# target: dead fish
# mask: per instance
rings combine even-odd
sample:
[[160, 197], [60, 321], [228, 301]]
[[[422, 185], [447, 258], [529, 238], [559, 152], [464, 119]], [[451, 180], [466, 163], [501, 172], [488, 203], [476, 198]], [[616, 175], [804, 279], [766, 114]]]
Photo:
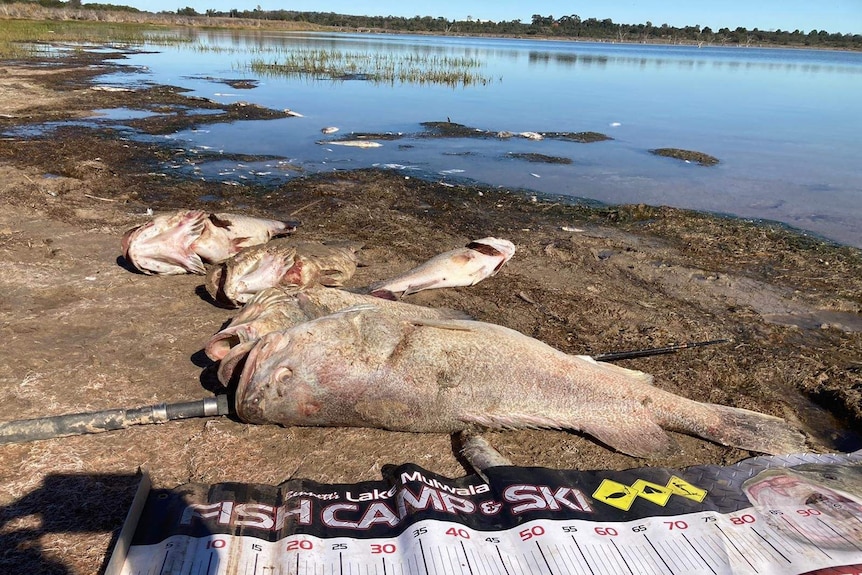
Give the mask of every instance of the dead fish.
[[544, 136], [540, 133], [528, 131], [517, 133], [521, 137], [533, 140], [543, 140]]
[[297, 227], [297, 223], [231, 214], [215, 213], [208, 216], [204, 222], [204, 231], [192, 246], [194, 250], [206, 263], [217, 263], [223, 261], [236, 254], [244, 248], [265, 243], [273, 238], [287, 235], [295, 231]]
[[674, 445], [662, 428], [694, 435], [725, 445], [774, 454], [797, 452], [804, 448], [804, 436], [781, 419], [756, 412], [694, 401], [654, 387], [648, 374], [561, 352], [538, 340], [502, 326], [477, 321], [404, 319], [367, 309], [341, 312], [263, 336], [251, 347], [239, 377], [235, 404], [239, 417], [248, 423], [276, 423], [281, 425], [370, 427], [401, 431], [450, 433], [481, 428], [501, 429], [540, 428], [578, 430], [623, 453], [642, 458], [670, 453]]
[[[743, 490], [750, 501], [771, 526], [792, 539], [815, 544], [820, 548], [858, 550], [858, 543], [862, 543], [862, 522], [858, 521], [862, 513], [862, 465], [858, 464], [806, 464], [785, 468], [772, 468], [762, 472], [743, 483]], [[822, 520], [828, 521], [829, 529], [823, 529]], [[816, 516], [814, 522], [810, 516]]]
[[317, 142], [318, 144], [329, 145], [364, 148], [375, 148], [383, 146], [378, 142], [363, 140], [335, 140], [331, 141], [323, 141]]
[[372, 295], [387, 299], [406, 296], [423, 290], [449, 287], [472, 286], [486, 278], [495, 275], [499, 270], [515, 253], [515, 245], [507, 240], [490, 237], [486, 237], [469, 243], [464, 247], [437, 255], [419, 266], [391, 279], [374, 284], [368, 289]]
[[361, 244], [350, 242], [320, 243], [316, 242], [297, 242], [284, 237], [259, 245], [246, 248], [230, 258], [211, 267], [207, 273], [205, 287], [210, 296], [217, 302], [230, 307], [236, 307], [247, 302], [256, 293], [266, 288], [279, 286], [305, 288], [315, 284], [338, 287], [351, 278], [357, 268], [356, 252], [361, 248]]
[[211, 214], [198, 210], [186, 210], [154, 217], [150, 222], [129, 229], [123, 236], [122, 247], [124, 258], [137, 269], [146, 274], [172, 275], [190, 273], [205, 274], [204, 262], [213, 263], [226, 259], [244, 247], [266, 242], [272, 237], [289, 233], [297, 228], [295, 223], [230, 214]]
[[373, 304], [382, 311], [400, 317], [418, 317], [432, 319], [469, 319], [465, 313], [449, 309], [425, 307], [402, 302], [386, 301], [370, 295], [355, 293], [335, 288], [320, 286], [313, 286], [303, 290], [275, 287], [267, 288], [253, 295], [229, 325], [211, 337], [205, 348], [206, 356], [215, 361], [223, 359], [233, 347], [257, 339], [270, 332], [286, 329], [303, 322], [356, 306]]
[[321, 129], [321, 133], [326, 134], [330, 134], [335, 133], [339, 131], [338, 127], [331, 126], [329, 127], [325, 127]]

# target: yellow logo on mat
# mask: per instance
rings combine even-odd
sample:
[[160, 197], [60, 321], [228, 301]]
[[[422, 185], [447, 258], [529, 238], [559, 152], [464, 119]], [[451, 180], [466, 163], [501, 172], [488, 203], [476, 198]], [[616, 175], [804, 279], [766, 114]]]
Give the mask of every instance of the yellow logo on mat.
[[676, 476], [672, 476], [665, 486], [639, 479], [630, 486], [608, 479], [603, 480], [592, 496], [596, 500], [625, 511], [629, 510], [636, 498], [640, 497], [660, 506], [665, 506], [672, 495], [678, 495], [698, 502], [702, 502], [708, 491], [697, 487]]

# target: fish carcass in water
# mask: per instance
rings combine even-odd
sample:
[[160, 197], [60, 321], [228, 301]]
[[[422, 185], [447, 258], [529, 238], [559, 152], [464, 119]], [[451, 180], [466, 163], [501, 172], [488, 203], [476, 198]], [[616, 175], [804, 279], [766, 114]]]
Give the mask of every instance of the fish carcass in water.
[[466, 314], [454, 310], [421, 306], [400, 302], [382, 300], [370, 295], [353, 293], [345, 290], [317, 285], [304, 289], [274, 287], [265, 289], [252, 296], [229, 325], [211, 337], [205, 348], [206, 356], [215, 361], [222, 360], [235, 346], [255, 341], [267, 333], [286, 329], [301, 323], [348, 308], [372, 304], [382, 311], [400, 317], [417, 317], [431, 319], [469, 319]]
[[210, 268], [207, 273], [205, 287], [210, 296], [217, 302], [230, 307], [237, 307], [247, 302], [256, 293], [266, 288], [279, 286], [304, 288], [317, 284], [328, 286], [341, 286], [354, 275], [357, 263], [356, 254], [362, 244], [350, 242], [321, 243], [317, 242], [299, 242], [286, 238], [280, 238], [261, 245], [246, 248], [230, 258]]
[[467, 286], [471, 286], [497, 273], [500, 269], [515, 253], [515, 245], [508, 240], [491, 237], [486, 237], [469, 243], [464, 247], [437, 255], [419, 266], [391, 279], [373, 284], [369, 289], [371, 294], [386, 299], [395, 299], [427, 289]]
[[650, 375], [580, 356], [567, 355], [535, 339], [501, 326], [477, 321], [403, 319], [368, 309], [344, 311], [261, 337], [249, 351], [238, 381], [235, 404], [239, 418], [250, 423], [276, 423], [284, 425], [372, 427], [398, 431], [447, 433], [475, 429], [551, 428], [582, 431], [618, 451], [642, 458], [669, 453], [674, 445], [662, 428], [703, 437], [718, 443], [772, 454], [799, 452], [804, 446], [804, 436], [781, 419], [756, 412], [690, 400], [652, 386]]
[[186, 210], [155, 217], [150, 222], [129, 229], [123, 236], [122, 245], [124, 258], [137, 269], [146, 274], [159, 274], [170, 275], [190, 273], [205, 274], [204, 262], [217, 263], [239, 252], [242, 248], [266, 242], [272, 238], [295, 231], [296, 223], [231, 214], [211, 214], [198, 210]]
[[367, 148], [375, 148], [383, 146], [378, 142], [367, 140], [332, 140], [330, 141], [321, 141], [316, 143], [326, 145], [335, 145], [348, 147]]

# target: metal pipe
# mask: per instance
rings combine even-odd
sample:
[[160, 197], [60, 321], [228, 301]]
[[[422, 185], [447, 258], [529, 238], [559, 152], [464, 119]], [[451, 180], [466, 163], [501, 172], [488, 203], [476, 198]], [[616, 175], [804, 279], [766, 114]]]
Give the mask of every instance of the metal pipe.
[[67, 436], [102, 432], [127, 428], [131, 426], [161, 423], [173, 420], [224, 415], [229, 414], [229, 404], [226, 394], [194, 401], [169, 404], [165, 403], [132, 409], [115, 409], [83, 413], [71, 414], [0, 423], [0, 444], [25, 442]]

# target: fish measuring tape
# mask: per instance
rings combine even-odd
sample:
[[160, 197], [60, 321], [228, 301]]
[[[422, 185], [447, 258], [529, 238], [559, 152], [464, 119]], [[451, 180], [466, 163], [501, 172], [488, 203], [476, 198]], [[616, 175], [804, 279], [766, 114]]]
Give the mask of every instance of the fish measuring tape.
[[731, 466], [696, 466], [684, 469], [644, 468], [622, 471], [580, 471], [517, 467], [487, 468], [488, 484], [475, 475], [451, 480], [413, 465], [387, 466], [380, 481], [345, 484], [325, 484], [295, 479], [278, 486], [238, 483], [190, 484], [170, 490], [146, 490], [146, 475], [105, 574], [109, 575], [226, 574], [272, 575], [365, 574], [391, 575], [650, 574], [777, 574], [862, 575], [862, 450], [850, 454], [753, 457]]

